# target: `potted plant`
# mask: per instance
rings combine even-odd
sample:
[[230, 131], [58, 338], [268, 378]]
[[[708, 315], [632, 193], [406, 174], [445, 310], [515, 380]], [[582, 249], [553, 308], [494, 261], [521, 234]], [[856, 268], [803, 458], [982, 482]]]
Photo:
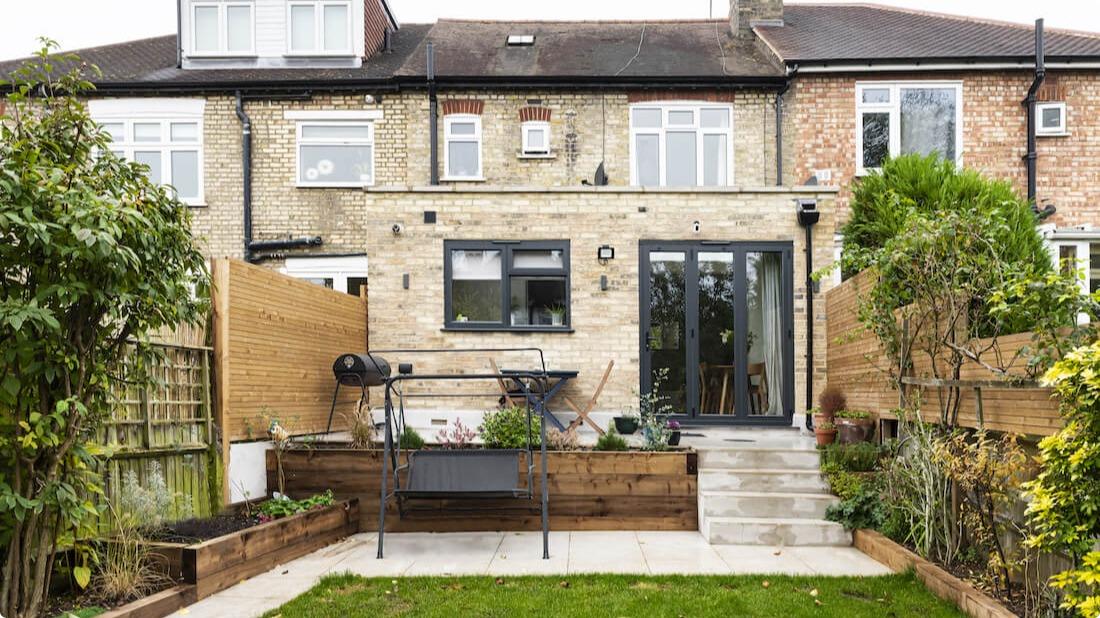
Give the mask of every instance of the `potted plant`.
[[830, 421], [815, 422], [814, 429], [817, 447], [824, 447], [834, 442], [836, 437], [837, 431], [836, 425]]
[[624, 411], [622, 415], [613, 418], [614, 425], [616, 432], [622, 435], [630, 435], [637, 431], [639, 424], [639, 418], [630, 411]]
[[551, 322], [552, 326], [562, 326], [564, 323], [564, 319], [566, 311], [565, 307], [561, 305], [555, 305], [548, 308], [548, 311], [551, 317]]
[[462, 313], [458, 313], [455, 318], [455, 321], [460, 323], [464, 323], [468, 322], [468, 317]]
[[838, 387], [828, 384], [818, 397], [818, 407], [810, 411], [814, 414], [814, 420], [815, 426], [819, 421], [825, 421], [834, 422], [837, 412], [843, 410], [847, 404], [845, 396]]
[[836, 413], [835, 425], [839, 434], [839, 441], [843, 444], [851, 444], [870, 441], [874, 432], [875, 420], [869, 412], [860, 410], [841, 410]]
[[669, 432], [668, 445], [673, 446], [679, 445], [681, 437], [681, 426], [678, 421], [671, 419], [668, 420], [666, 425]]

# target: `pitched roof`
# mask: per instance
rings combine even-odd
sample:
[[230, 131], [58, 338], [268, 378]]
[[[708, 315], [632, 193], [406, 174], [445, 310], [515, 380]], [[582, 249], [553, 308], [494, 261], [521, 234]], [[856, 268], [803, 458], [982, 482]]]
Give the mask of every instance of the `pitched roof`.
[[[773, 56], [752, 41], [730, 37], [726, 20], [565, 22], [543, 21], [475, 21], [439, 20], [397, 74], [403, 76], [425, 76], [427, 42], [433, 42], [436, 72], [439, 79], [458, 78], [504, 79], [509, 78], [571, 79], [616, 81], [643, 78], [698, 78], [702, 79], [777, 78], [784, 76], [783, 69]], [[507, 46], [508, 35], [534, 35], [534, 44], [529, 46]]]
[[[785, 6], [783, 26], [756, 26], [755, 31], [787, 63], [890, 61], [959, 61], [992, 60], [1028, 61], [1034, 58], [1034, 30], [1031, 26], [867, 4], [822, 5], [804, 4], [789, 4]], [[1049, 29], [1045, 31], [1045, 51], [1048, 61], [1068, 61], [1100, 58], [1100, 35]]]

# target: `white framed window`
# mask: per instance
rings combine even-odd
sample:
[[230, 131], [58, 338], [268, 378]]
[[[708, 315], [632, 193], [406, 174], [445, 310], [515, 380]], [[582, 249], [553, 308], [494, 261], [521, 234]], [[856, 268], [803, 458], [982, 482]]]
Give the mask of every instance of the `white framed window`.
[[246, 55], [254, 53], [255, 48], [254, 23], [254, 7], [252, 1], [217, 1], [208, 0], [192, 2], [191, 7], [191, 55]]
[[111, 151], [122, 158], [149, 166], [148, 175], [153, 182], [173, 187], [179, 200], [190, 205], [202, 205], [204, 201], [203, 180], [203, 119], [204, 101], [184, 99], [110, 99], [91, 101], [89, 105], [90, 114], [112, 137]]
[[305, 187], [359, 187], [372, 185], [374, 181], [374, 126], [372, 122], [327, 120], [298, 121], [296, 134], [297, 154], [297, 185]]
[[309, 257], [287, 258], [281, 272], [292, 277], [309, 281], [336, 291], [360, 297], [367, 284], [368, 260], [367, 256], [358, 256], [320, 257]]
[[353, 53], [352, 36], [352, 9], [350, 0], [292, 0], [287, 4], [288, 18], [288, 50], [291, 55], [346, 55]]
[[452, 114], [444, 117], [444, 166], [445, 172], [443, 180], [483, 180], [482, 163], [482, 131], [481, 116], [474, 114]]
[[880, 168], [885, 158], [914, 153], [924, 155], [935, 153], [962, 166], [962, 82], [858, 82], [856, 86], [856, 167], [858, 176]]
[[1058, 136], [1067, 135], [1067, 110], [1065, 102], [1045, 102], [1035, 104], [1035, 121], [1036, 135], [1043, 136]]
[[521, 149], [522, 154], [537, 156], [550, 154], [550, 123], [543, 121], [526, 121], [521, 124]]
[[733, 111], [731, 105], [708, 103], [647, 103], [630, 106], [630, 148], [631, 184], [637, 186], [730, 186], [733, 181]]

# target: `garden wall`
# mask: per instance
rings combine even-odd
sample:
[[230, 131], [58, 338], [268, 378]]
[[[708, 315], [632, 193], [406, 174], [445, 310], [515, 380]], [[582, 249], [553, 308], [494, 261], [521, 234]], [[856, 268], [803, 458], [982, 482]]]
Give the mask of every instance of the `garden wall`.
[[[890, 362], [877, 338], [860, 323], [858, 313], [860, 299], [873, 285], [873, 273], [865, 271], [826, 292], [827, 332], [827, 381], [844, 392], [850, 408], [870, 410], [882, 417], [893, 418], [891, 411], [899, 406], [899, 392], [890, 382], [888, 370]], [[1052, 398], [1052, 390], [1043, 388], [982, 388], [984, 426], [992, 430], [1039, 436], [1053, 434], [1061, 425], [1057, 401]], [[1026, 356], [1017, 354], [1031, 342], [1031, 332], [999, 337], [998, 346], [1011, 375], [1022, 376], [1027, 362]], [[926, 420], [938, 420], [938, 391], [934, 388], [910, 386], [907, 390], [907, 397], [912, 398], [918, 390], [924, 402], [923, 413]], [[967, 387], [964, 391], [959, 425], [975, 428], [978, 424], [978, 412], [974, 390]], [[962, 370], [960, 380], [994, 380], [998, 377], [978, 363], [967, 363]], [[931, 377], [931, 363], [927, 356], [915, 354], [912, 376]]]
[[[696, 454], [682, 451], [661, 453], [576, 451], [548, 453], [549, 512], [551, 530], [698, 530]], [[282, 456], [287, 495], [302, 497], [332, 489], [338, 499], [360, 498], [360, 531], [371, 531], [378, 527], [382, 451], [319, 448], [288, 451]], [[436, 512], [419, 513], [400, 519], [393, 499], [388, 506], [387, 531], [461, 531], [541, 530], [537, 488], [535, 500], [415, 501], [415, 507], [435, 508]], [[276, 455], [271, 451], [267, 455], [268, 487], [276, 488]], [[539, 487], [540, 458], [535, 454], [535, 484]], [[481, 512], [454, 512], [460, 508], [497, 509]], [[522, 486], [526, 486], [526, 465], [521, 463]]]

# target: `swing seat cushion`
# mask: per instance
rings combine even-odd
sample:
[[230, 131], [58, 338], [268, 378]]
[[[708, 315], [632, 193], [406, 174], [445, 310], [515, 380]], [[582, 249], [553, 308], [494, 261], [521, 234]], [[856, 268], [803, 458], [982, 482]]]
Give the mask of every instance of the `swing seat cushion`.
[[529, 496], [528, 489], [519, 487], [521, 450], [423, 450], [409, 452], [407, 485], [397, 491], [398, 495], [411, 498], [511, 498]]

